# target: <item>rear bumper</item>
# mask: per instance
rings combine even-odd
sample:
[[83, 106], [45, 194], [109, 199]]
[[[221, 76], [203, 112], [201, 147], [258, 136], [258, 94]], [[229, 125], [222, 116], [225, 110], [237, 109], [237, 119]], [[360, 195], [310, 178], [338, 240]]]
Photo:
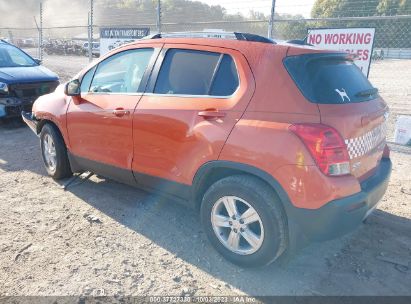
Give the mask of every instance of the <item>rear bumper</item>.
[[32, 112], [26, 112], [22, 111], [21, 114], [23, 120], [37, 136], [38, 134], [37, 130], [38, 120], [36, 120]]
[[292, 208], [290, 218], [298, 229], [297, 233], [305, 235], [309, 240], [325, 240], [335, 238], [345, 234], [353, 230], [360, 225], [363, 221], [376, 207], [378, 203], [385, 193], [388, 185], [392, 167], [391, 159], [383, 158], [375, 174], [366, 180], [361, 185], [361, 192], [348, 197], [332, 201], [320, 208], [313, 210], [297, 208]]

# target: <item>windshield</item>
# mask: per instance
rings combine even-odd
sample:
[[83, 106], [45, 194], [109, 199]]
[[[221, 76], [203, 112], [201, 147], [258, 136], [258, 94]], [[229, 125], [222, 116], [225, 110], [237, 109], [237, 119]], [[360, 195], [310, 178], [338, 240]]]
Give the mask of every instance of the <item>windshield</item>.
[[332, 104], [361, 102], [374, 99], [377, 96], [378, 90], [374, 88], [358, 67], [351, 61], [345, 58], [344, 55], [326, 55], [311, 54], [307, 55], [295, 56], [286, 58], [284, 62], [287, 69], [301, 91], [308, 100], [314, 103], [325, 104]]
[[3, 67], [28, 67], [37, 66], [38, 64], [29, 56], [16, 47], [12, 46], [13, 45], [3, 44], [5, 45], [0, 45], [0, 68]]

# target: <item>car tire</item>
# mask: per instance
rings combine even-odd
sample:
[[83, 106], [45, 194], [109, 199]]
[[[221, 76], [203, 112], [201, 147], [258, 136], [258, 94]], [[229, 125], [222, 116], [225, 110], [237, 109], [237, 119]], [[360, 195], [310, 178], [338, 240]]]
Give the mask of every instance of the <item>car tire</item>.
[[[202, 201], [200, 213], [202, 224], [209, 240], [218, 252], [229, 261], [242, 267], [258, 267], [267, 265], [273, 262], [283, 254], [288, 245], [287, 217], [278, 197], [272, 188], [256, 177], [245, 175], [235, 175], [220, 180], [213, 184], [206, 192]], [[236, 213], [236, 217], [230, 217], [230, 213]], [[234, 204], [236, 211], [232, 208]]]
[[40, 143], [43, 160], [46, 168], [47, 173], [54, 179], [58, 180], [69, 177], [73, 174], [71, 170], [70, 165], [67, 154], [67, 149], [63, 139], [60, 133], [56, 127], [50, 124], [45, 124], [42, 129], [40, 135]]

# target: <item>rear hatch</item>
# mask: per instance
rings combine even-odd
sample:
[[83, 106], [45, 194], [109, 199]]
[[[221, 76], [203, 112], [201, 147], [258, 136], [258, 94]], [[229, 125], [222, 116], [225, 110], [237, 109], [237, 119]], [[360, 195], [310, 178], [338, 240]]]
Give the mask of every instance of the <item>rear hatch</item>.
[[343, 138], [346, 144], [350, 160], [351, 174], [362, 180], [370, 176], [381, 160], [385, 146], [386, 128], [385, 120], [388, 113], [388, 108], [386, 104], [378, 94], [378, 90], [374, 88], [358, 67], [354, 64], [351, 57], [344, 53], [328, 53], [312, 53], [290, 56], [283, 60], [286, 68], [300, 90], [308, 101], [318, 105], [322, 123], [336, 129]]

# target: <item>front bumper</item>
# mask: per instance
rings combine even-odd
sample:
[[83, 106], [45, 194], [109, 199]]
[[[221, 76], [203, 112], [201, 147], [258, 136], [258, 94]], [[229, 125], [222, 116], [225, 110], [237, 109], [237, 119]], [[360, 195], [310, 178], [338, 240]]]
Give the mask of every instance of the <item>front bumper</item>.
[[361, 224], [364, 220], [376, 207], [378, 203], [385, 193], [388, 186], [392, 168], [391, 160], [387, 158], [383, 158], [375, 174], [361, 183], [361, 191], [351, 196], [332, 201], [320, 208], [313, 210], [297, 208], [292, 208], [290, 216], [294, 224], [299, 228], [296, 232], [303, 235], [311, 240], [325, 240], [335, 238], [345, 234], [353, 230]]
[[34, 100], [26, 101], [28, 100], [20, 100], [16, 98], [8, 98], [9, 100], [12, 99], [15, 101], [12, 103], [0, 103], [0, 118], [10, 118], [19, 117], [22, 111], [26, 112], [30, 112], [32, 109], [32, 105], [33, 107]]
[[38, 120], [36, 120], [34, 114], [31, 112], [26, 112], [22, 111], [21, 114], [21, 116], [23, 120], [37, 136], [38, 134], [38, 130], [37, 126], [38, 124]]

